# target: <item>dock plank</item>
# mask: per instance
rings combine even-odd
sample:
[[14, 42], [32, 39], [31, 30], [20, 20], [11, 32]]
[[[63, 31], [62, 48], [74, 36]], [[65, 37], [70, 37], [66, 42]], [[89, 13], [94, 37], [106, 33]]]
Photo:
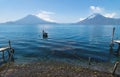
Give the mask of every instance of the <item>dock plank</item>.
[[0, 48], [0, 52], [4, 51], [9, 49], [11, 47], [2, 47], [4, 48]]
[[119, 43], [120, 45], [120, 40], [114, 40], [115, 43]]

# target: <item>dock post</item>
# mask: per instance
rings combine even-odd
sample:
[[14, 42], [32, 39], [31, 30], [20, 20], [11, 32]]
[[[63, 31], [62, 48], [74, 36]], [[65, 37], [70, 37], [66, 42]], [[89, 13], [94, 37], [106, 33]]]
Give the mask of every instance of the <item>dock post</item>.
[[109, 49], [110, 54], [113, 54], [113, 48], [111, 44], [110, 47], [110, 51]]
[[9, 43], [10, 50], [11, 48], [11, 41], [9, 40], [8, 44]]
[[89, 63], [87, 64], [91, 65], [91, 57], [89, 57], [88, 61]]
[[116, 70], [119, 63], [120, 62], [116, 62], [114, 65], [114, 67], [112, 73], [114, 75]]
[[8, 50], [9, 58], [12, 60], [10, 61], [14, 61], [14, 56], [13, 58], [14, 50], [11, 46], [11, 41], [9, 40], [8, 44], [9, 42], [9, 52]]
[[8, 56], [10, 59], [10, 51], [8, 49]]
[[11, 51], [11, 41], [10, 40], [8, 42], [9, 48], [8, 55], [10, 59], [11, 54], [10, 49]]
[[110, 45], [109, 54], [108, 60], [111, 61], [111, 57], [113, 53], [113, 49], [112, 45]]
[[119, 45], [117, 51], [117, 53], [116, 53], [118, 57], [120, 54], [120, 43], [117, 45]]
[[112, 46], [114, 42], [114, 39], [115, 27], [113, 27], [112, 39]]
[[2, 56], [3, 61], [5, 61], [4, 56], [4, 51], [1, 53], [3, 53]]
[[114, 40], [114, 39], [115, 27], [113, 27], [112, 37], [110, 47], [110, 54], [114, 53], [113, 52]]

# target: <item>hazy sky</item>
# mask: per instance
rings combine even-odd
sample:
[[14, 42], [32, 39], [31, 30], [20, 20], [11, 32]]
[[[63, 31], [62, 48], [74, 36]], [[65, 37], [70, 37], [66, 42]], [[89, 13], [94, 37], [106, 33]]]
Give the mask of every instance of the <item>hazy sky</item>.
[[92, 14], [93, 13], [100, 13], [107, 17], [120, 17], [120, 0], [0, 0], [0, 22], [13, 21], [21, 18], [27, 15], [32, 14], [36, 15], [45, 20], [49, 21], [64, 22], [62, 23], [72, 22], [76, 22], [83, 19], [88, 16]]

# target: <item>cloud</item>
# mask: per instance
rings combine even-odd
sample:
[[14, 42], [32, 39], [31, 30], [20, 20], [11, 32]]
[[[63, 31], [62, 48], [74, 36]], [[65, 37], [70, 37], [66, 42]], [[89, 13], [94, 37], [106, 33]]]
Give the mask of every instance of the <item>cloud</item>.
[[79, 18], [79, 21], [81, 21], [85, 19], [86, 18]]
[[46, 21], [52, 22], [56, 22], [56, 21], [52, 19], [52, 15], [56, 14], [54, 12], [42, 11], [35, 16], [37, 16], [42, 19]]
[[108, 13], [106, 12], [107, 10], [103, 8], [96, 6], [90, 6], [90, 11], [91, 9], [92, 13], [99, 13], [105, 16], [105, 17], [114, 18], [117, 14], [115, 12], [111, 13]]
[[94, 13], [100, 13], [104, 11], [104, 9], [100, 7], [96, 6], [90, 6], [90, 10]]
[[116, 13], [106, 13], [104, 16], [106, 17], [113, 18], [116, 16]]

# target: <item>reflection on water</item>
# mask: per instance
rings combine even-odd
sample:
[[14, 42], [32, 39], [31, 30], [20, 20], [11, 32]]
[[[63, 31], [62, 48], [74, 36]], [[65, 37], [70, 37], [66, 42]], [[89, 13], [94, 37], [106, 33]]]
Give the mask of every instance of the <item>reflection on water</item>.
[[[109, 45], [111, 41], [112, 29], [114, 27], [116, 27], [115, 38], [118, 38], [120, 31], [119, 33], [120, 26], [111, 26], [113, 25], [108, 26], [104, 25], [105, 26], [99, 25], [101, 26], [83, 25], [0, 25], [0, 47], [6, 46], [7, 45], [7, 41], [10, 40], [12, 41], [12, 47], [14, 47], [15, 51], [15, 59], [16, 63], [20, 63], [19, 62], [23, 63], [35, 61], [46, 60], [52, 59], [57, 60], [67, 61], [70, 60], [72, 61], [81, 60], [79, 59], [88, 61], [88, 58], [91, 57], [92, 59], [93, 60], [99, 62], [106, 62], [108, 61], [113, 62], [117, 60], [120, 60], [120, 58], [117, 57], [113, 55], [110, 56], [109, 53]], [[42, 30], [45, 30], [49, 35], [50, 36], [46, 39], [43, 39], [42, 36]], [[115, 45], [114, 49], [118, 48], [117, 47], [117, 45]]]

